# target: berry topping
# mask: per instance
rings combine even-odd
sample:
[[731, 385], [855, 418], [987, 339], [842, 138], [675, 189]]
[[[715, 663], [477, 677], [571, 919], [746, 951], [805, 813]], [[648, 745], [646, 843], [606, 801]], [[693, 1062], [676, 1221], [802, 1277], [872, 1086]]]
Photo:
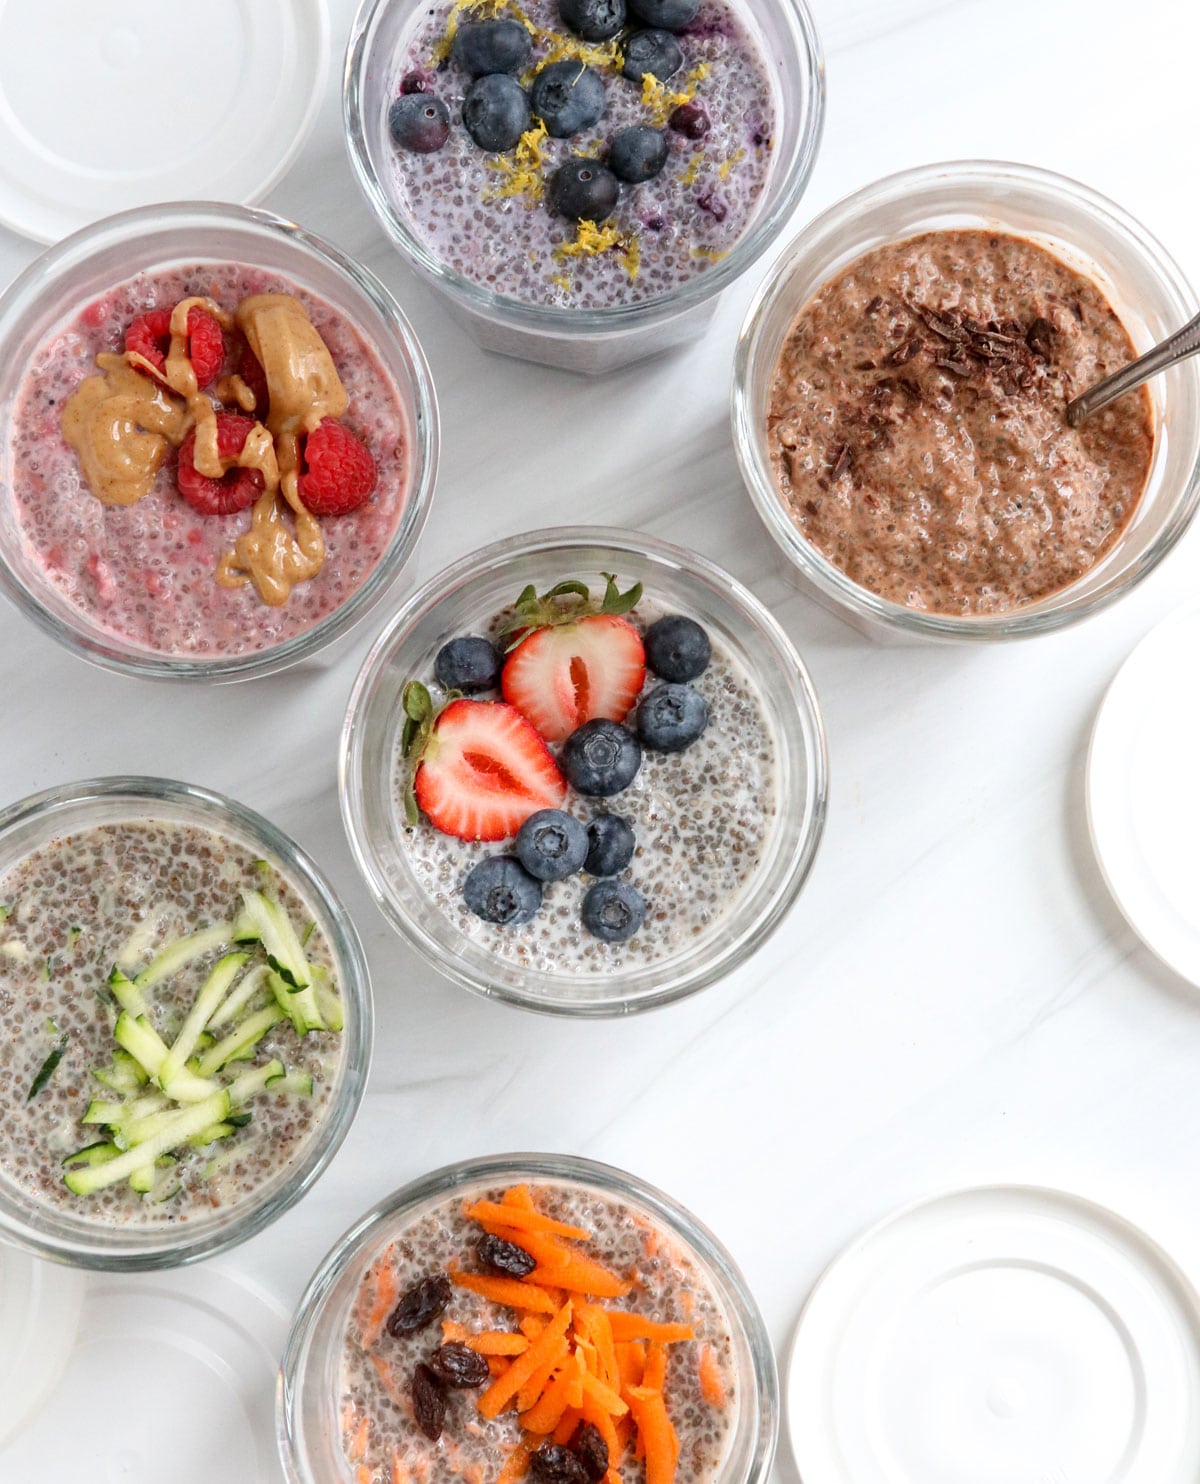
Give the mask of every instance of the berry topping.
[[[197, 472], [194, 463], [196, 433], [194, 427], [188, 433], [179, 449], [177, 472], [177, 483], [181, 496], [198, 512], [205, 515], [226, 515], [242, 511], [253, 505], [264, 488], [263, 475], [256, 469], [231, 468], [222, 478], [211, 478]], [[241, 452], [248, 436], [256, 425], [255, 419], [241, 414], [218, 412], [216, 416], [218, 457], [224, 462], [235, 460]]]
[[515, 845], [516, 856], [526, 871], [541, 881], [563, 880], [582, 869], [589, 847], [588, 829], [579, 820], [562, 810], [551, 809], [539, 811], [524, 822], [517, 835]]
[[548, 742], [562, 742], [584, 723], [601, 717], [621, 722], [628, 714], [641, 691], [645, 677], [643, 643], [637, 631], [625, 618], [596, 613], [562, 626], [539, 629], [527, 636], [507, 658], [502, 675], [503, 696], [529, 719]]
[[694, 20], [700, 8], [700, 0], [628, 0], [630, 13], [647, 26], [673, 32], [681, 31]]
[[563, 746], [561, 764], [568, 781], [579, 793], [594, 797], [607, 797], [618, 793], [630, 785], [641, 767], [642, 749], [637, 737], [626, 727], [607, 719], [598, 719], [586, 723], [570, 735]]
[[434, 671], [437, 680], [445, 689], [472, 692], [494, 688], [499, 684], [504, 658], [490, 640], [479, 636], [468, 636], [451, 639], [439, 650], [435, 660]]
[[590, 875], [598, 877], [611, 877], [620, 874], [631, 862], [635, 847], [635, 834], [628, 821], [617, 815], [602, 813], [592, 819], [587, 828], [589, 846], [583, 869]]
[[590, 42], [602, 42], [616, 35], [624, 27], [626, 16], [626, 0], [559, 0], [559, 14], [564, 24], [572, 31], [583, 39]]
[[310, 513], [319, 516], [336, 516], [355, 510], [364, 504], [374, 491], [377, 479], [376, 465], [369, 451], [357, 437], [335, 419], [326, 417], [304, 441], [303, 468], [298, 485], [301, 500]]
[[389, 110], [388, 125], [391, 138], [396, 146], [407, 151], [419, 153], [432, 153], [441, 149], [449, 138], [450, 126], [449, 110], [441, 99], [428, 92], [414, 92], [397, 98]]
[[532, 813], [561, 805], [566, 791], [564, 780], [544, 741], [517, 709], [504, 703], [469, 700], [453, 700], [435, 719], [424, 687], [408, 686], [404, 697], [405, 712], [416, 730], [406, 730], [405, 755], [416, 761], [413, 783], [414, 801], [438, 830], [466, 840], [496, 841], [512, 836]]
[[459, 22], [453, 43], [452, 54], [454, 62], [474, 78], [492, 74], [519, 75], [529, 62], [532, 50], [531, 35], [520, 22], [510, 19]]
[[679, 70], [683, 62], [683, 55], [678, 43], [669, 31], [649, 29], [633, 33], [624, 44], [623, 75], [639, 84], [646, 73], [650, 73], [660, 82], [665, 82]]
[[462, 108], [462, 121], [469, 135], [480, 148], [490, 152], [501, 152], [513, 149], [530, 124], [530, 103], [524, 91], [512, 77], [502, 74], [491, 74], [478, 78], [467, 91]]
[[463, 884], [463, 900], [470, 911], [485, 921], [505, 925], [518, 925], [528, 922], [536, 915], [542, 904], [542, 887], [512, 855], [502, 855], [485, 859], [472, 868]]
[[616, 177], [611, 170], [591, 159], [571, 159], [559, 167], [551, 182], [551, 202], [556, 213], [572, 220], [598, 223], [610, 215], [616, 206], [620, 188]]
[[691, 102], [680, 105], [673, 110], [668, 120], [670, 128], [690, 139], [697, 140], [705, 136], [712, 125], [708, 115], [702, 104]]
[[[189, 309], [187, 320], [187, 353], [194, 369], [198, 388], [206, 387], [219, 373], [224, 360], [224, 340], [218, 321], [197, 304]], [[171, 339], [171, 310], [155, 309], [134, 319], [125, 332], [125, 350], [140, 355], [160, 373], [164, 372]]]
[[254, 411], [260, 421], [265, 421], [269, 406], [269, 396], [267, 380], [264, 370], [250, 345], [246, 344], [243, 348], [238, 363], [237, 373], [253, 394], [255, 399]]
[[597, 123], [604, 113], [606, 100], [603, 80], [596, 71], [572, 60], [545, 65], [533, 81], [530, 97], [532, 112], [543, 121], [549, 134], [561, 138], [569, 137]]
[[649, 668], [663, 680], [680, 683], [696, 679], [707, 667], [711, 658], [711, 643], [705, 630], [693, 620], [681, 615], [667, 615], [651, 625], [645, 636], [645, 650]]
[[640, 892], [626, 882], [606, 880], [595, 884], [584, 897], [581, 912], [584, 928], [594, 936], [605, 942], [622, 942], [633, 936], [643, 924], [645, 913], [645, 902]]
[[708, 725], [709, 713], [706, 701], [695, 689], [685, 684], [664, 683], [651, 690], [639, 704], [637, 720], [638, 735], [645, 746], [659, 752], [675, 752], [685, 750], [702, 735]]
[[659, 174], [667, 162], [669, 148], [666, 136], [663, 132], [648, 125], [634, 125], [618, 132], [611, 141], [608, 157], [609, 168], [619, 180], [633, 184], [645, 182]]
[[412, 70], [403, 75], [400, 86], [400, 92], [404, 95], [434, 92], [434, 83], [429, 74], [418, 70]]

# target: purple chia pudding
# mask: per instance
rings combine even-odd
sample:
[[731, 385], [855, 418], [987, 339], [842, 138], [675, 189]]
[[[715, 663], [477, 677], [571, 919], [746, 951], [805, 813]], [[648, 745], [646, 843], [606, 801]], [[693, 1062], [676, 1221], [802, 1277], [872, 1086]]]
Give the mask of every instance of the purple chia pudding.
[[[207, 262], [135, 276], [84, 307], [40, 347], [17, 395], [11, 428], [12, 504], [25, 553], [63, 601], [81, 613], [88, 624], [154, 654], [200, 659], [245, 656], [273, 648], [311, 629], [350, 599], [367, 582], [395, 534], [408, 493], [410, 428], [400, 394], [375, 350], [340, 311], [281, 275], [245, 265]], [[121, 352], [128, 324], [151, 309], [169, 309], [190, 296], [206, 296], [230, 313], [248, 296], [271, 293], [295, 296], [328, 349], [349, 400], [342, 421], [369, 449], [379, 472], [375, 493], [360, 509], [320, 521], [325, 559], [313, 579], [296, 582], [284, 603], [262, 602], [253, 583], [225, 586], [214, 577], [222, 558], [248, 529], [250, 511], [202, 516], [177, 491], [174, 455], [158, 470], [149, 493], [129, 505], [103, 504], [83, 481], [78, 457], [63, 435], [64, 406], [85, 379], [96, 374], [96, 356]], [[239, 337], [229, 334], [219, 385], [238, 370]]]
[[[662, 78], [639, 71], [629, 41], [646, 30], [632, 15], [621, 32], [599, 43], [586, 42], [565, 27], [556, 0], [488, 0], [463, 7], [460, 0], [419, 7], [395, 59], [389, 96], [393, 103], [416, 89], [440, 99], [449, 111], [449, 136], [440, 148], [424, 153], [398, 144], [391, 158], [389, 190], [415, 234], [445, 267], [499, 296], [533, 304], [596, 310], [665, 296], [728, 254], [753, 220], [770, 170], [777, 103], [764, 53], [742, 9], [723, 0], [704, 0], [695, 16], [669, 43], [678, 59]], [[463, 126], [463, 104], [473, 81], [453, 43], [460, 26], [498, 18], [519, 24], [533, 43], [517, 79], [535, 101], [528, 128], [513, 148], [484, 151]], [[636, 125], [659, 130], [667, 160], [652, 178], [622, 182], [615, 208], [594, 210], [595, 221], [564, 216], [555, 196], [554, 173], [580, 157], [608, 164], [613, 136]], [[536, 108], [536, 78], [543, 67], [567, 62], [588, 68], [603, 89], [603, 114], [566, 138], [547, 134]]]
[[[0, 1181], [19, 1203], [34, 1203], [80, 1222], [111, 1227], [202, 1226], [277, 1189], [306, 1153], [330, 1106], [342, 1058], [341, 1017], [334, 959], [310, 905], [292, 882], [246, 847], [201, 827], [148, 819], [83, 828], [37, 847], [0, 877]], [[162, 1090], [139, 1062], [146, 1044], [174, 1047], [221, 963], [230, 970], [182, 1075], [225, 1087], [240, 1077], [247, 1097], [218, 1122], [164, 1152], [142, 1182], [123, 1178], [84, 1194], [66, 1184], [71, 1171], [102, 1168], [138, 1142], [133, 1116], [160, 1120], [202, 1105], [161, 1072]], [[278, 1005], [266, 942], [234, 941], [246, 894], [275, 903], [299, 937], [323, 1006], [322, 1025], [302, 1035]], [[137, 1021], [136, 1058], [119, 1041], [121, 1019]]]

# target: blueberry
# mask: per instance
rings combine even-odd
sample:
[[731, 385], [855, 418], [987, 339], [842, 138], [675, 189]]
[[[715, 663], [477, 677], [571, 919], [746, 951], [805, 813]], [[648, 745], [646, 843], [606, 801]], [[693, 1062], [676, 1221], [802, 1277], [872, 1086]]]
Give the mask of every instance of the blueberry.
[[647, 26], [673, 32], [681, 31], [695, 18], [700, 8], [700, 0], [629, 0], [629, 11]]
[[711, 122], [707, 113], [703, 106], [694, 102], [682, 104], [673, 110], [668, 120], [670, 128], [690, 139], [696, 140], [701, 138], [709, 132]]
[[667, 615], [651, 625], [644, 637], [646, 661], [652, 671], [663, 680], [681, 683], [696, 679], [707, 667], [711, 658], [711, 643], [705, 630], [693, 620], [681, 615]]
[[389, 131], [393, 141], [398, 147], [412, 152], [431, 153], [441, 149], [446, 142], [450, 131], [449, 111], [442, 100], [428, 93], [415, 92], [402, 95], [392, 104], [388, 118]]
[[610, 797], [628, 787], [641, 767], [642, 750], [637, 738], [629, 729], [608, 719], [595, 719], [582, 725], [567, 738], [563, 746], [560, 762], [568, 781], [578, 792], [590, 796]]
[[619, 180], [633, 184], [649, 181], [662, 170], [668, 158], [668, 145], [665, 133], [648, 125], [634, 125], [618, 132], [611, 141], [608, 156], [608, 166]]
[[664, 82], [678, 71], [683, 62], [682, 52], [674, 36], [665, 30], [649, 29], [634, 32], [624, 45], [623, 75], [640, 84], [645, 73], [651, 73], [659, 82]]
[[558, 214], [576, 221], [585, 220], [600, 222], [611, 214], [617, 203], [620, 187], [616, 177], [607, 167], [593, 160], [576, 158], [566, 161], [556, 172], [551, 183], [550, 194], [552, 207]]
[[622, 942], [633, 936], [643, 924], [645, 913], [645, 902], [640, 892], [626, 882], [599, 881], [585, 895], [581, 908], [583, 925], [592, 935], [606, 942]]
[[469, 636], [452, 639], [438, 651], [434, 667], [436, 679], [444, 688], [457, 690], [467, 693], [493, 688], [498, 685], [504, 658], [492, 643], [484, 637]]
[[634, 831], [626, 820], [616, 815], [601, 812], [587, 826], [589, 846], [584, 865], [585, 872], [597, 877], [611, 877], [620, 874], [629, 864], [632, 859], [635, 847]]
[[574, 61], [563, 61], [544, 66], [534, 80], [531, 90], [532, 112], [543, 121], [549, 134], [561, 138], [569, 137], [595, 124], [603, 115], [606, 101], [603, 81], [597, 72]]
[[564, 24], [572, 31], [583, 39], [590, 42], [601, 42], [614, 36], [624, 27], [626, 16], [626, 0], [559, 0], [559, 14]]
[[588, 830], [579, 820], [562, 810], [546, 809], [532, 814], [522, 825], [516, 837], [515, 849], [518, 860], [529, 874], [541, 881], [553, 881], [565, 879], [581, 869], [588, 854], [589, 844]]
[[412, 70], [402, 77], [400, 90], [402, 94], [431, 93], [434, 89], [433, 81], [428, 74], [418, 70]]
[[454, 38], [452, 50], [453, 61], [474, 77], [495, 74], [517, 75], [524, 70], [531, 56], [532, 46], [530, 34], [519, 21], [508, 19], [460, 22]]
[[471, 869], [464, 882], [462, 890], [465, 903], [471, 912], [486, 921], [503, 925], [518, 925], [529, 921], [537, 914], [542, 902], [542, 887], [512, 855], [502, 855], [484, 859]]
[[659, 752], [675, 752], [685, 750], [702, 735], [708, 725], [709, 715], [707, 703], [698, 691], [685, 684], [665, 683], [654, 687], [639, 703], [637, 719], [638, 735], [645, 746]]
[[468, 90], [463, 103], [462, 120], [467, 132], [480, 148], [490, 152], [502, 152], [513, 148], [530, 125], [529, 99], [513, 77], [502, 74], [489, 74], [477, 79]]

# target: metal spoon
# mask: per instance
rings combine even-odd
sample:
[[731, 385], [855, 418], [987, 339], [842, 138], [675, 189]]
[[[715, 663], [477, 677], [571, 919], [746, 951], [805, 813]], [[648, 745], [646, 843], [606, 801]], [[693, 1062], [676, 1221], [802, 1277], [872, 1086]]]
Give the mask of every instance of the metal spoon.
[[1178, 331], [1140, 357], [1096, 384], [1066, 404], [1066, 418], [1071, 427], [1078, 427], [1087, 418], [1126, 393], [1140, 386], [1153, 375], [1200, 351], [1200, 313]]

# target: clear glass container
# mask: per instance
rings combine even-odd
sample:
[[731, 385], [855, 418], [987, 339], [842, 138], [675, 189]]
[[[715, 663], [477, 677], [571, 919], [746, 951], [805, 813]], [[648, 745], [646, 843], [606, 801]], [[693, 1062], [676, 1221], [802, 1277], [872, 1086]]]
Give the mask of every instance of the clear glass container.
[[277, 1433], [288, 1484], [354, 1484], [354, 1475], [340, 1447], [340, 1383], [342, 1343], [351, 1308], [365, 1272], [394, 1238], [421, 1216], [452, 1196], [459, 1202], [478, 1198], [487, 1190], [513, 1183], [578, 1186], [629, 1206], [668, 1233], [691, 1255], [713, 1288], [729, 1321], [739, 1397], [738, 1415], [724, 1460], [709, 1484], [761, 1484], [771, 1468], [778, 1428], [779, 1396], [774, 1356], [761, 1314], [736, 1264], [714, 1236], [681, 1206], [650, 1185], [616, 1168], [568, 1155], [509, 1154], [453, 1164], [416, 1180], [373, 1207], [342, 1236], [315, 1274], [297, 1311], [282, 1364], [277, 1397]]
[[[654, 1008], [696, 992], [743, 964], [778, 925], [800, 892], [814, 859], [824, 824], [827, 788], [826, 748], [817, 699], [807, 672], [781, 627], [751, 593], [704, 557], [646, 536], [601, 528], [567, 528], [514, 537], [478, 551], [430, 581], [404, 605], [374, 645], [356, 681], [343, 731], [340, 776], [343, 813], [353, 851], [377, 901], [389, 920], [441, 973], [477, 993], [536, 1010], [570, 1015], [601, 1016]], [[777, 799], [759, 862], [727, 912], [678, 953], [650, 963], [583, 975], [566, 964], [551, 970], [506, 959], [482, 942], [467, 940], [418, 879], [403, 841], [407, 827], [395, 780], [395, 760], [404, 719], [400, 696], [406, 680], [430, 673], [437, 650], [452, 636], [478, 632], [530, 582], [543, 592], [569, 574], [602, 590], [605, 572], [618, 573], [623, 583], [643, 582], [646, 599], [664, 610], [693, 615], [751, 682], [775, 744]]]
[[[426, 517], [436, 478], [439, 441], [438, 414], [429, 367], [410, 325], [392, 296], [374, 277], [332, 245], [267, 212], [220, 203], [183, 203], [140, 208], [107, 218], [67, 238], [45, 252], [0, 295], [0, 590], [45, 632], [79, 656], [114, 670], [144, 676], [206, 681], [238, 680], [268, 674], [310, 657], [343, 635], [384, 597], [411, 557]], [[326, 301], [349, 320], [373, 349], [398, 390], [408, 427], [408, 490], [397, 527], [378, 564], [354, 595], [312, 627], [276, 645], [252, 653], [192, 658], [154, 651], [108, 630], [50, 584], [15, 516], [11, 495], [12, 431], [18, 392], [37, 351], [90, 301], [133, 276], [204, 261], [244, 264], [282, 275]]]
[[1097, 282], [1125, 325], [1140, 354], [1195, 314], [1195, 297], [1180, 270], [1154, 238], [1122, 209], [1075, 181], [1030, 166], [985, 162], [935, 164], [888, 177], [856, 192], [818, 217], [783, 251], [754, 300], [743, 325], [736, 353], [732, 406], [734, 439], [742, 474], [758, 513], [803, 586], [828, 608], [868, 633], [951, 640], [1000, 640], [1047, 632], [1079, 620], [1115, 600], [1152, 571], [1187, 529], [1200, 499], [1200, 361], [1188, 359], [1150, 383], [1157, 437], [1148, 484], [1129, 524], [1113, 547], [1083, 578], [1039, 600], [1006, 613], [971, 616], [925, 613], [884, 599], [854, 582], [811, 544], [793, 522], [777, 492], [767, 448], [766, 421], [772, 378], [791, 324], [812, 295], [842, 268], [872, 248], [934, 230], [980, 228], [1028, 237]]
[[805, 0], [741, 0], [740, 11], [757, 38], [774, 85], [777, 119], [772, 163], [755, 216], [730, 253], [670, 293], [639, 302], [591, 310], [536, 305], [499, 295], [443, 264], [413, 228], [392, 190], [389, 163], [393, 150], [386, 130], [397, 55], [419, 7], [415, 0], [364, 0], [351, 31], [345, 67], [344, 117], [349, 152], [357, 179], [377, 217], [408, 263], [441, 292], [450, 311], [484, 349], [578, 372], [601, 373], [695, 340], [702, 334], [715, 311], [717, 295], [764, 254], [788, 223], [798, 205], [815, 161], [824, 119], [824, 65], [816, 30]]
[[177, 1224], [104, 1225], [40, 1203], [0, 1171], [0, 1237], [38, 1255], [85, 1268], [131, 1271], [170, 1267], [212, 1256], [256, 1235], [301, 1199], [329, 1164], [353, 1123], [366, 1085], [372, 1045], [372, 1003], [367, 966], [355, 928], [331, 886], [306, 854], [267, 820], [231, 799], [182, 782], [146, 777], [110, 777], [65, 785], [31, 796], [0, 811], [0, 877], [37, 848], [76, 831], [119, 822], [167, 821], [209, 830], [269, 860], [304, 900], [332, 952], [345, 1017], [337, 1076], [323, 1120], [293, 1160], [265, 1180], [247, 1199]]

